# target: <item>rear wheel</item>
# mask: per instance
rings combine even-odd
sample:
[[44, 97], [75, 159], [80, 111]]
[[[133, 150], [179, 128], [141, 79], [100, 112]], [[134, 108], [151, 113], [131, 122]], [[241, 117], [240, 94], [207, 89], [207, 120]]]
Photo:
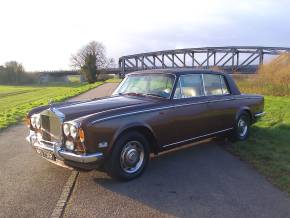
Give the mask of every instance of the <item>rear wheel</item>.
[[246, 113], [242, 113], [238, 118], [236, 121], [234, 129], [230, 137], [230, 140], [233, 141], [242, 141], [247, 139], [249, 135], [250, 122], [250, 118], [248, 114]]
[[113, 149], [112, 154], [107, 163], [107, 171], [110, 176], [116, 179], [121, 180], [130, 180], [135, 178], [141, 175], [146, 167], [148, 163], [149, 157], [149, 145], [147, 139], [143, 135], [138, 132], [129, 132], [120, 137], [116, 142]]

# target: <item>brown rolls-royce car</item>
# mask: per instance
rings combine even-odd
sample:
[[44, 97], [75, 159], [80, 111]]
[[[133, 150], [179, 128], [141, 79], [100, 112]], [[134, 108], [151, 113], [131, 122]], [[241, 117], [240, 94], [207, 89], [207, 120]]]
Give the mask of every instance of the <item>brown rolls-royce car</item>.
[[226, 136], [233, 140], [244, 140], [248, 138], [250, 125], [264, 114], [264, 98], [259, 95], [249, 95], [241, 94], [230, 75], [220, 72], [204, 70], [152, 70], [140, 71], [128, 74], [110, 97], [82, 101], [58, 103], [33, 109], [27, 116], [27, 124], [30, 129], [30, 135], [26, 138], [38, 154], [54, 163], [87, 170], [103, 168], [114, 178], [125, 180], [129, 180], [141, 175], [148, 163], [150, 153], [158, 154], [159, 152], [195, 141], [211, 137]]

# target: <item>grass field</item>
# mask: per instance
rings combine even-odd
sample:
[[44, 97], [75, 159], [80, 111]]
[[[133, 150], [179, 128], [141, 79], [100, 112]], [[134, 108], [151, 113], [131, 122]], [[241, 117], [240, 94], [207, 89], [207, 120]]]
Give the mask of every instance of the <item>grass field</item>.
[[47, 86], [0, 86], [0, 130], [9, 126], [9, 125], [17, 123], [22, 120], [26, 113], [33, 108], [41, 105], [45, 105], [52, 101], [57, 102], [62, 101], [71, 97], [79, 94], [95, 87], [102, 83], [95, 83], [93, 84], [88, 84], [84, 85], [76, 84], [63, 85]]
[[265, 106], [266, 116], [262, 118], [263, 119], [252, 126], [250, 138], [246, 141], [233, 144], [230, 148], [230, 150], [241, 157], [241, 159], [248, 161], [274, 184], [278, 187], [285, 191], [290, 195], [290, 54], [287, 53], [280, 56], [269, 63], [262, 66], [259, 70], [257, 75], [247, 76], [242, 76], [234, 77], [238, 86], [242, 93], [255, 93], [265, 95]]
[[252, 126], [251, 130], [251, 134], [248, 140], [244, 142], [239, 142], [230, 147], [230, 150], [241, 157], [241, 159], [248, 161], [259, 171], [267, 177], [270, 181], [281, 189], [288, 192], [290, 195], [290, 109], [290, 97], [285, 97], [265, 96], [265, 108], [266, 114], [264, 118]]
[[104, 82], [111, 83], [119, 83], [123, 80], [122, 79], [116, 78], [111, 78], [113, 79], [109, 79]]

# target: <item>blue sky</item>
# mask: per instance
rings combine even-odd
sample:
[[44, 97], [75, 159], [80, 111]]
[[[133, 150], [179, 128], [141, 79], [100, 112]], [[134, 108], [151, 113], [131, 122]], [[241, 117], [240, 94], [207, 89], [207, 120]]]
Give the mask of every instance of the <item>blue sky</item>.
[[247, 45], [274, 46], [281, 46], [290, 47], [290, 18], [289, 13], [290, 1], [282, 0], [251, 0], [236, 1], [222, 0], [190, 0], [167, 1], [149, 0], [124, 0], [120, 1], [106, 0], [102, 1], [90, 0], [54, 0], [46, 1], [28, 0], [24, 1], [18, 0], [5, 0], [1, 2], [0, 24], [1, 28], [0, 37], [0, 65], [9, 60], [15, 60], [21, 62], [28, 71], [47, 70], [70, 69], [70, 56], [87, 43], [92, 40], [103, 42], [107, 49], [108, 56], [118, 59], [119, 56], [157, 50], [204, 46]]

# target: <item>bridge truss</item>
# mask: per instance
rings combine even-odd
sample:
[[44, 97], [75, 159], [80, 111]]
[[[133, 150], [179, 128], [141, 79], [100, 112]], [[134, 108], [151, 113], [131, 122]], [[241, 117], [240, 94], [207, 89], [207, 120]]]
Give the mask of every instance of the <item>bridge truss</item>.
[[231, 47], [207, 47], [183, 49], [169, 50], [145, 53], [124, 56], [119, 59], [119, 68], [122, 74], [129, 72], [140, 70], [151, 69], [180, 68], [197, 68], [206, 69], [215, 67], [226, 71], [230, 73], [238, 72], [241, 73], [252, 73], [256, 72], [259, 66], [264, 63], [265, 59], [269, 59], [273, 56], [279, 55], [285, 52], [290, 52], [290, 48], [282, 47], [265, 47], [243, 46], [239, 47], [233, 46]]

